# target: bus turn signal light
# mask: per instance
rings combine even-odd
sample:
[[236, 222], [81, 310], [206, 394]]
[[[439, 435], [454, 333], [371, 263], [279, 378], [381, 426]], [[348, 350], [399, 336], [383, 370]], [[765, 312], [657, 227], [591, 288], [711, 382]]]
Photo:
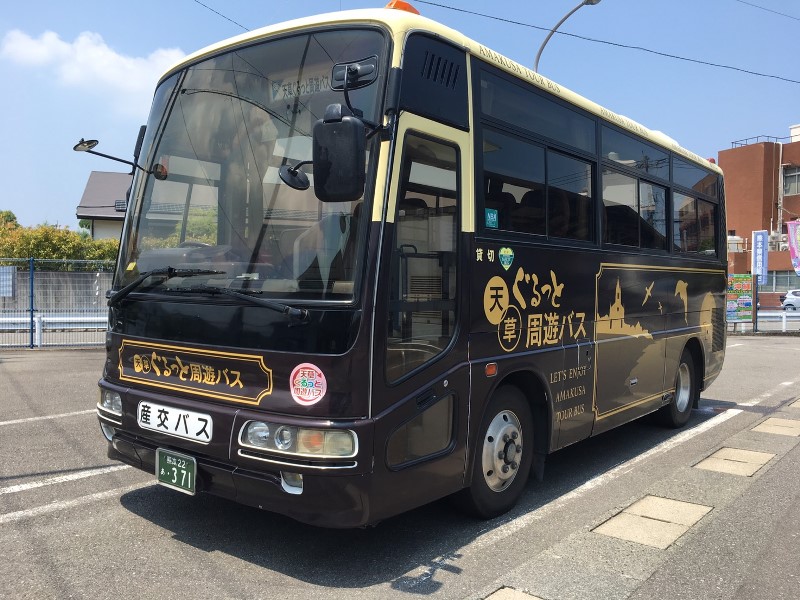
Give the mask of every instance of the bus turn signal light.
[[384, 8], [393, 9], [404, 10], [411, 13], [419, 15], [419, 11], [413, 6], [409, 3], [402, 0], [390, 0]]

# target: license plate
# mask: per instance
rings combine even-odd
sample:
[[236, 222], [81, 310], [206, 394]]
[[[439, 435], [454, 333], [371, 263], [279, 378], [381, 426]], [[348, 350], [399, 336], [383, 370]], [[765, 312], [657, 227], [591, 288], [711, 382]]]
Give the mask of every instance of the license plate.
[[195, 458], [158, 447], [156, 454], [156, 474], [158, 483], [165, 486], [193, 496], [196, 489], [196, 476], [197, 468]]

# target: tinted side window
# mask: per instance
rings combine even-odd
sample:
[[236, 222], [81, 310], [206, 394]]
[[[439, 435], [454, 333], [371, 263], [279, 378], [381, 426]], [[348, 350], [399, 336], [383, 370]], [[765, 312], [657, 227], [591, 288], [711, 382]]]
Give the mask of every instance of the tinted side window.
[[484, 220], [484, 226], [488, 229], [497, 229], [544, 235], [546, 230], [545, 163], [545, 151], [542, 147], [520, 139], [488, 128], [484, 128], [483, 147], [484, 174], [483, 179], [483, 211], [479, 213]]
[[635, 178], [609, 170], [604, 170], [602, 179], [604, 211], [604, 235], [602, 240], [606, 243], [639, 247], [637, 182]]
[[552, 151], [547, 151], [547, 171], [548, 236], [584, 240], [592, 240], [592, 214], [593, 210], [592, 193], [592, 165], [587, 162]]
[[698, 251], [707, 254], [716, 254], [716, 209], [716, 205], [699, 199], [697, 204], [698, 222]]
[[595, 153], [595, 124], [594, 120], [576, 111], [538, 94], [532, 90], [482, 70], [481, 75], [481, 106], [483, 113], [492, 117], [589, 153]]
[[645, 248], [666, 250], [667, 245], [666, 228], [666, 188], [645, 182], [640, 182], [639, 191], [640, 243], [641, 247]]
[[675, 250], [681, 252], [697, 252], [698, 244], [697, 217], [696, 202], [693, 198], [676, 192], [673, 195], [673, 242]]
[[675, 157], [673, 160], [673, 181], [680, 185], [713, 198], [717, 198], [717, 175], [679, 158]]
[[603, 157], [622, 165], [632, 168], [652, 176], [667, 180], [669, 179], [669, 157], [668, 153], [633, 137], [607, 127], [602, 127], [602, 153]]

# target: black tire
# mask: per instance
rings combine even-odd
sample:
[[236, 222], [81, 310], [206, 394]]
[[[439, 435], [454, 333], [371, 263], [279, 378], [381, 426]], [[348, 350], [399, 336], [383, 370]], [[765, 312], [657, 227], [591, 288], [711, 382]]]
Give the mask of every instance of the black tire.
[[657, 414], [659, 422], [665, 426], [675, 428], [683, 427], [689, 420], [692, 409], [697, 403], [699, 387], [696, 375], [696, 365], [692, 354], [688, 349], [684, 349], [678, 366], [675, 378], [675, 390], [671, 402], [660, 409]]
[[529, 405], [525, 397], [518, 388], [511, 386], [502, 386], [493, 395], [488, 405], [481, 423], [473, 455], [471, 485], [457, 494], [455, 500], [461, 509], [471, 515], [485, 519], [496, 517], [508, 511], [516, 504], [525, 488], [531, 468], [533, 453], [533, 421]]

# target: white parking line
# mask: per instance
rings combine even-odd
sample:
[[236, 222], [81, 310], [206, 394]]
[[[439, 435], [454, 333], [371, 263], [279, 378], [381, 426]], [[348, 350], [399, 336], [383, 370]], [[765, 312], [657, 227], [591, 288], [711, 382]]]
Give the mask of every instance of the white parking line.
[[69, 500], [55, 502], [34, 508], [10, 513], [4, 515], [0, 515], [0, 525], [31, 518], [49, 513], [76, 507], [91, 503], [92, 502], [120, 496], [126, 493], [155, 484], [149, 483], [138, 484], [97, 493]]
[[27, 418], [4, 421], [0, 421], [0, 426], [34, 422], [46, 420], [63, 418], [88, 414], [92, 413], [96, 413], [96, 409], [91, 409], [87, 410], [79, 411], [69, 413], [65, 413], [54, 415]]
[[93, 476], [105, 474], [125, 469], [132, 468], [127, 465], [116, 465], [97, 469], [90, 469], [76, 472], [65, 475], [35, 481], [27, 483], [0, 488], [0, 495], [15, 493], [38, 488], [45, 486], [69, 482]]
[[565, 504], [582, 496], [588, 492], [605, 484], [630, 471], [637, 463], [667, 451], [701, 434], [741, 413], [741, 409], [729, 409], [691, 429], [683, 432], [665, 441], [651, 449], [619, 465], [608, 471], [589, 480], [582, 485], [539, 508], [479, 535], [468, 547], [472, 549], [479, 549], [496, 543], [512, 535], [551, 512], [562, 509]]
[[755, 406], [768, 399], [777, 393], [781, 391], [781, 387], [785, 387], [793, 385], [797, 382], [795, 381], [791, 381], [787, 382], [783, 382], [779, 384], [775, 387], [763, 393], [750, 401], [737, 403], [738, 406], [749, 407]]

